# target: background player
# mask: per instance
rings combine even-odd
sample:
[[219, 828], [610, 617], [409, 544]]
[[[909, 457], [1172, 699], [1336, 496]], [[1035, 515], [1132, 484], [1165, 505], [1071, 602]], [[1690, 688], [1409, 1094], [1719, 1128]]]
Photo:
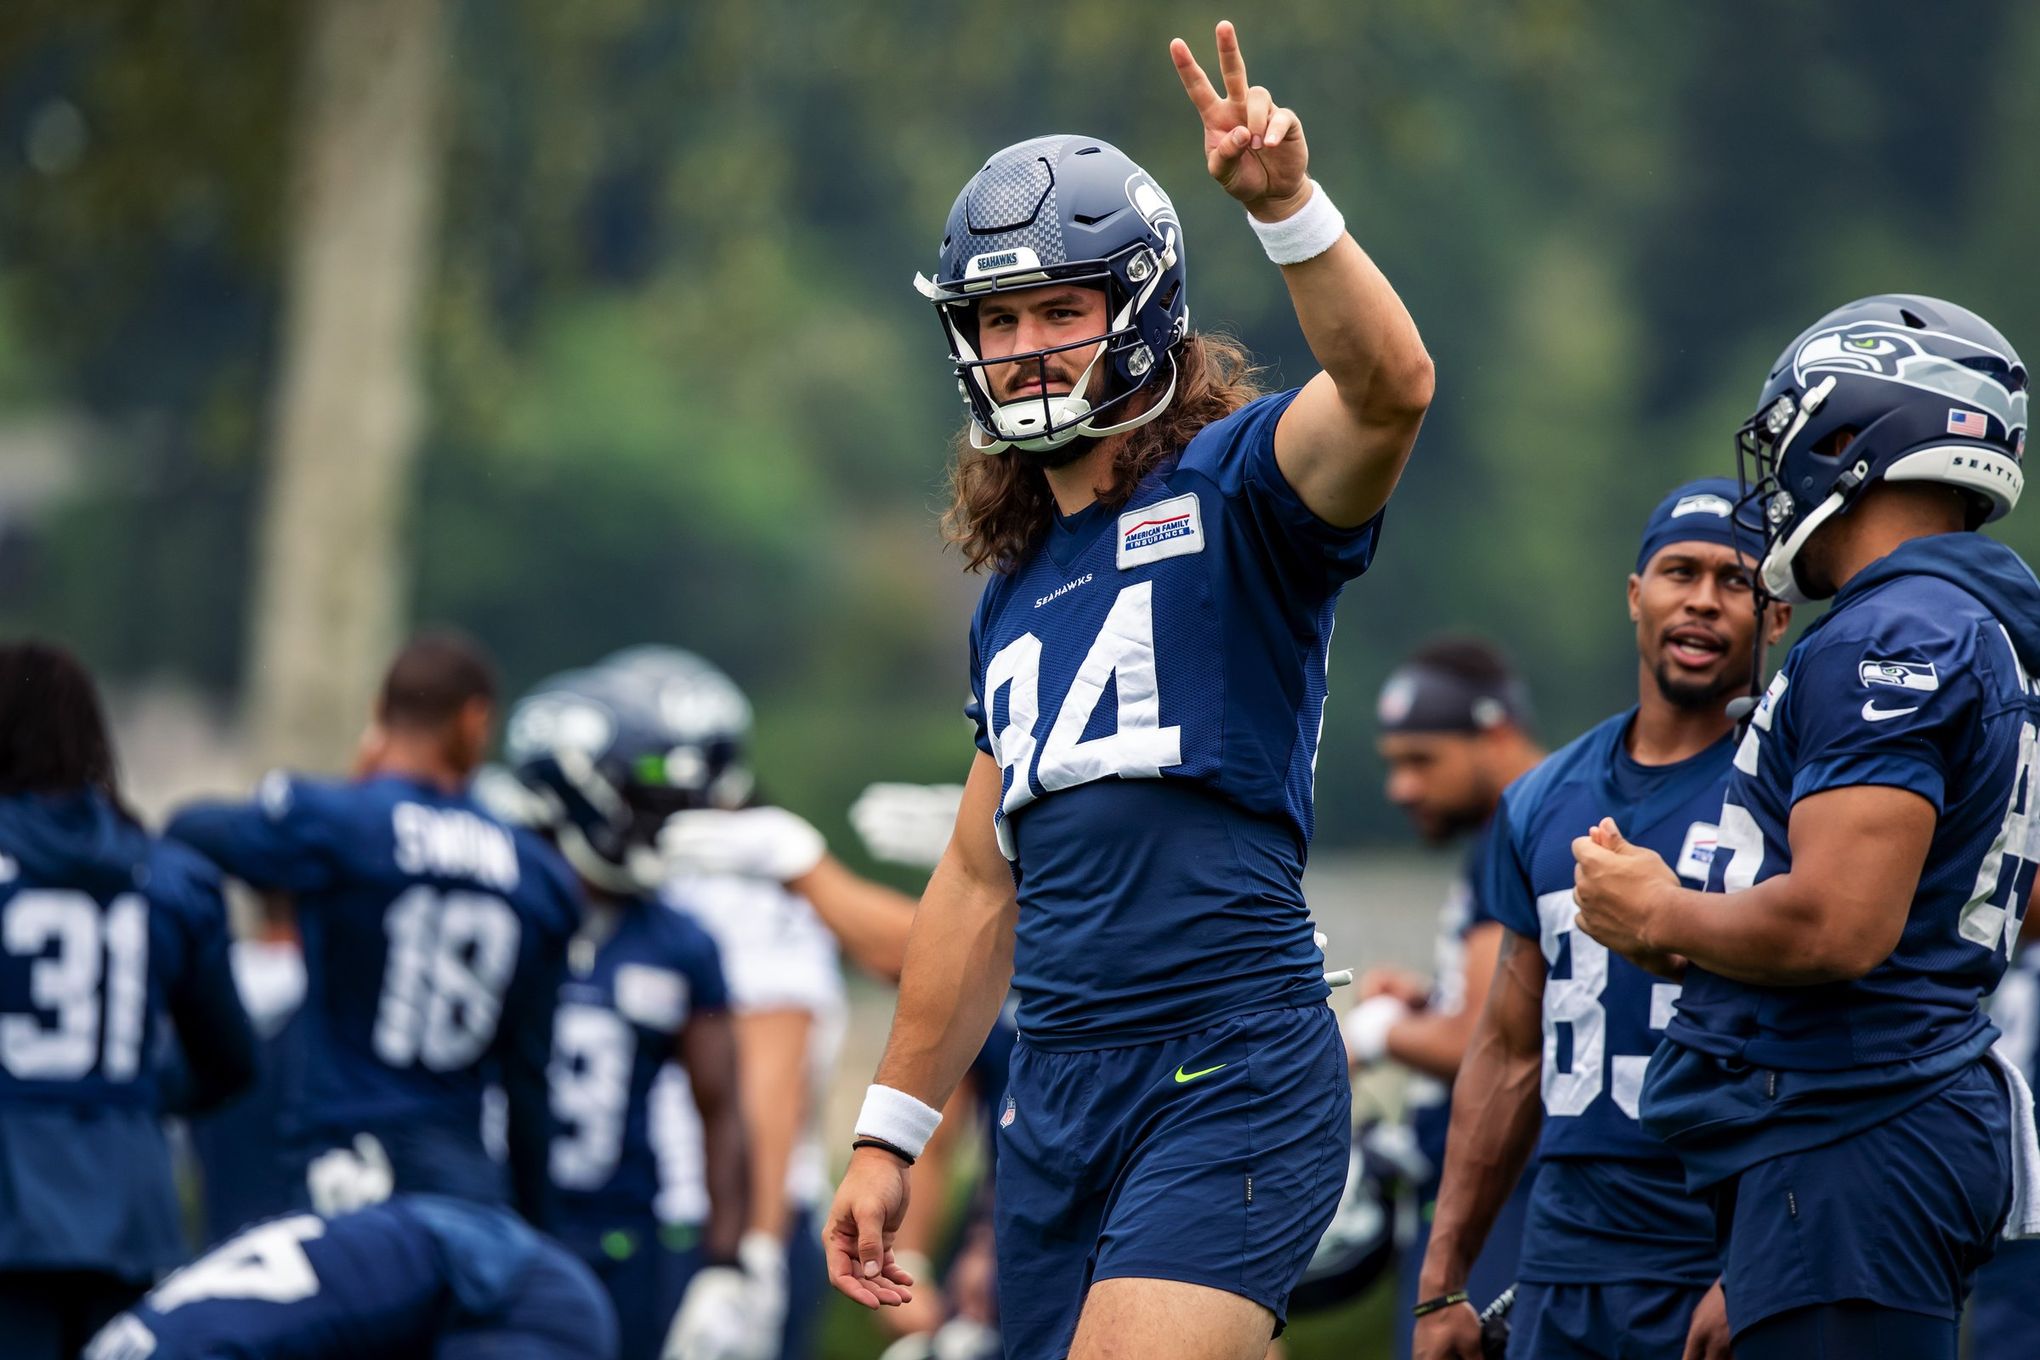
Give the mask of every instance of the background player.
[[[671, 766], [685, 767], [674, 811], [659, 836], [664, 900], [703, 927], [719, 948], [737, 1040], [750, 1162], [750, 1209], [741, 1249], [751, 1287], [744, 1304], [748, 1326], [772, 1337], [765, 1355], [794, 1359], [812, 1353], [818, 1311], [826, 1294], [815, 1217], [829, 1186], [818, 1118], [835, 1071], [849, 1015], [838, 950], [887, 984], [897, 980], [914, 909], [912, 898], [853, 873], [828, 851], [822, 835], [794, 812], [756, 802], [750, 769], [751, 705], [733, 681], [707, 660], [676, 648], [639, 645], [608, 658], [601, 668], [621, 675], [672, 727]], [[668, 1217], [698, 1221], [706, 1199], [700, 1116], [681, 1085], [669, 1078], [654, 1095], [666, 1171]]]
[[1046, 137], [996, 154], [956, 200], [932, 284], [970, 413], [949, 521], [971, 565], [995, 567], [971, 631], [978, 744], [953, 842], [918, 911], [896, 1018], [827, 1232], [833, 1282], [870, 1307], [901, 1300], [911, 1282], [885, 1255], [907, 1201], [907, 1170], [994, 1021], [1010, 973], [1022, 1000], [997, 1172], [1001, 1332], [1009, 1355], [1260, 1357], [1339, 1197], [1351, 1105], [1345, 1065], [1300, 884], [1327, 635], [1340, 586], [1364, 569], [1431, 392], [1431, 364], [1403, 305], [1308, 176], [1297, 117], [1249, 81], [1231, 24], [1217, 30], [1226, 95], [1216, 92], [1181, 41], [1171, 51], [1203, 126], [1208, 169], [1255, 221], [1324, 372], [1299, 391], [1255, 401], [1236, 350], [1188, 331], [1181, 225], [1160, 186], [1111, 146], [1085, 137]]
[[[1729, 702], [1749, 692], [1758, 619], [1751, 606], [1754, 562], [1737, 548], [1734, 480], [1715, 478], [1682, 485], [1659, 503], [1646, 525], [1627, 593], [1638, 654], [1637, 703], [1565, 747], [1507, 789], [1476, 892], [1504, 929], [1499, 972], [1456, 1091], [1451, 1148], [1421, 1290], [1426, 1301], [1468, 1294], [1472, 1302], [1436, 1308], [1416, 1324], [1423, 1360], [1480, 1360], [1477, 1309], [1494, 1297], [1468, 1270], [1534, 1149], [1539, 1159], [1511, 1321], [1511, 1355], [1605, 1360], [1665, 1356], [1718, 1360], [1729, 1352], [1719, 1294], [1698, 1308], [1719, 1273], [1711, 1205], [1687, 1192], [1677, 1158], [1637, 1124], [1637, 1094], [1644, 1068], [1678, 996], [1678, 985], [1654, 977], [1573, 930], [1571, 840], [1598, 816], [1614, 816], [1694, 884], [1704, 882], [1733, 747]], [[1766, 646], [1783, 634], [1791, 610], [1779, 607], [1764, 619]]]
[[[0, 1206], [0, 1333], [10, 1358], [68, 1360], [91, 1333], [185, 1254], [162, 1117], [166, 1108], [194, 1111], [215, 1105], [254, 1077], [254, 1040], [228, 970], [226, 913], [216, 872], [191, 852], [147, 836], [121, 803], [113, 753], [93, 680], [68, 652], [27, 641], [0, 646]], [[165, 1073], [156, 1060], [168, 1020], [187, 1046], [188, 1061]]]
[[[737, 1048], [728, 1013], [724, 976], [715, 944], [694, 920], [659, 903], [656, 834], [686, 796], [669, 771], [688, 779], [684, 741], [640, 687], [615, 673], [592, 669], [552, 677], [518, 703], [506, 728], [506, 758], [544, 812], [532, 825], [560, 845], [581, 882], [587, 909], [571, 943], [555, 1021], [550, 1073], [552, 1111], [558, 1124], [549, 1162], [555, 1192], [555, 1235], [595, 1272], [617, 1309], [621, 1360], [655, 1360], [686, 1296], [683, 1322], [673, 1328], [676, 1353], [690, 1360], [768, 1353], [749, 1305], [752, 1287], [738, 1261], [749, 1193], [745, 1131], [739, 1107]], [[650, 1129], [653, 1084], [669, 1061], [682, 1064], [703, 1126], [707, 1213], [698, 1241], [676, 1242], [657, 1216], [660, 1168]]]
[[566, 940], [579, 921], [578, 888], [552, 849], [491, 817], [468, 793], [468, 782], [490, 741], [495, 690], [492, 668], [473, 643], [429, 633], [406, 645], [387, 671], [357, 779], [338, 783], [273, 774], [254, 803], [196, 805], [173, 818], [169, 831], [257, 889], [291, 894], [301, 932], [307, 976], [298, 1078], [284, 1100], [290, 1155], [316, 1208], [354, 1207], [395, 1191], [426, 1190], [489, 1202], [504, 1197], [503, 1170], [487, 1153], [481, 1135], [483, 1088], [493, 1070], [508, 1096], [510, 1189], [518, 1208], [538, 1224], [548, 1218], [546, 1059]]
[[[1433, 977], [1428, 981], [1403, 969], [1372, 968], [1359, 980], [1359, 1001], [1343, 1022], [1349, 1055], [1360, 1067], [1391, 1059], [1414, 1073], [1406, 1095], [1421, 1173], [1414, 1186], [1415, 1220], [1398, 1243], [1397, 1355], [1409, 1356], [1419, 1272], [1428, 1242], [1444, 1160], [1452, 1087], [1493, 976], [1502, 928], [1473, 887], [1480, 880], [1486, 829], [1505, 787], [1545, 755], [1529, 734], [1528, 692], [1498, 649], [1475, 638], [1444, 637], [1421, 645], [1385, 682], [1377, 704], [1377, 749], [1388, 770], [1385, 793], [1427, 842], [1438, 846], [1469, 832], [1475, 839], [1440, 911]], [[1529, 1193], [1526, 1183], [1503, 1209], [1468, 1278], [1468, 1290], [1483, 1300], [1495, 1297], [1516, 1278], [1516, 1246]]]
[[610, 1305], [585, 1267], [504, 1210], [431, 1195], [401, 1195], [387, 1202], [334, 1218], [301, 1213], [254, 1225], [164, 1280], [132, 1310], [110, 1321], [86, 1350], [83, 1360], [310, 1360], [429, 1356], [436, 1360], [615, 1360], [617, 1332]]
[[1794, 648], [1752, 715], [1734, 763], [1704, 897], [1606, 818], [1576, 843], [1580, 931], [1655, 970], [1690, 959], [1681, 1000], [1642, 1090], [1644, 1126], [1677, 1149], [1692, 1187], [1713, 1189], [1725, 1244], [1724, 1281], [1738, 1360], [1822, 1354], [1954, 1355], [1960, 1303], [2012, 1207], [2014, 1153], [2036, 1169], [2030, 1129], [2014, 1148], [2011, 1099], [2029, 1100], [2022, 1077], [1987, 1057], [1996, 1032], [1976, 1004], [2001, 978], [2031, 884], [2040, 702], [2028, 677], [2040, 671], [2040, 583], [2011, 550], [1970, 531], [2013, 508], [2021, 482], [2028, 374], [2005, 338], [1975, 314], [1936, 299], [1890, 294], [1850, 303], [1822, 318], [1781, 354], [1737, 443], [1755, 462], [1753, 498], [1766, 512], [1761, 585], [1776, 596], [1835, 600]]

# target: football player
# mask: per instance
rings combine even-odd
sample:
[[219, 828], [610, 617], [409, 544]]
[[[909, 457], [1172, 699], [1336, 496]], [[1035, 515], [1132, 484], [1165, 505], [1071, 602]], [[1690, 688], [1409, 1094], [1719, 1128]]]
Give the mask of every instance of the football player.
[[257, 1223], [162, 1281], [135, 1307], [110, 1321], [85, 1350], [83, 1360], [352, 1360], [362, 1357], [431, 1357], [435, 1360], [616, 1360], [617, 1324], [608, 1302], [584, 1266], [505, 1210], [432, 1195], [401, 1195], [384, 1203], [332, 1218], [303, 1213]]
[[[254, 1077], [254, 1040], [229, 972], [227, 919], [217, 872], [188, 850], [146, 835], [120, 801], [112, 749], [92, 679], [70, 654], [46, 644], [0, 644], [0, 1206], [0, 1333], [10, 1358], [68, 1360], [92, 1332], [184, 1256], [179, 1209], [161, 1117], [166, 1109], [202, 1110], [234, 1094]], [[156, 1064], [167, 1020], [185, 1040], [189, 1060], [167, 1073]]]
[[909, 1170], [1003, 1003], [1009, 977], [1021, 1000], [996, 1176], [1001, 1330], [1010, 1356], [1261, 1357], [1340, 1195], [1347, 1159], [1351, 1099], [1342, 1046], [1301, 885], [1328, 638], [1339, 590], [1372, 560], [1385, 506], [1431, 396], [1432, 367], [1409, 315], [1308, 170], [1298, 117], [1249, 80], [1233, 26], [1219, 25], [1220, 94], [1179, 39], [1171, 53], [1201, 124], [1208, 171], [1244, 209], [1283, 278], [1322, 372], [1299, 390], [1260, 396], [1235, 345], [1189, 328], [1181, 219], [1156, 181], [1116, 148], [1089, 136], [1045, 136], [997, 152], [967, 184], [952, 207], [929, 296], [948, 336], [967, 409], [948, 523], [971, 565], [993, 569], [970, 632], [977, 743], [953, 840], [917, 911], [897, 1012], [826, 1232], [832, 1282], [867, 1307], [901, 1302], [912, 1283], [887, 1254], [906, 1204]]
[[[588, 909], [570, 948], [554, 1028], [551, 1071], [552, 1111], [559, 1124], [549, 1162], [556, 1195], [556, 1235], [594, 1270], [617, 1308], [622, 1360], [656, 1360], [672, 1327], [674, 1354], [690, 1360], [772, 1352], [759, 1343], [746, 1352], [753, 1288], [738, 1260], [748, 1197], [745, 1132], [738, 1105], [738, 1064], [724, 975], [716, 945], [693, 919], [663, 907], [655, 896], [663, 872], [653, 846], [666, 819], [685, 802], [692, 779], [687, 740], [642, 688], [613, 672], [589, 668], [544, 680], [514, 708], [506, 729], [505, 756], [539, 811], [523, 821], [555, 841], [582, 882]], [[650, 1131], [653, 1083], [669, 1060], [682, 1064], [705, 1130], [706, 1213], [698, 1242], [679, 1238], [658, 1216], [659, 1162]]]
[[[1755, 526], [1737, 529], [1733, 478], [1683, 484], [1662, 500], [1647, 522], [1627, 591], [1638, 656], [1636, 704], [1569, 744], [1507, 789], [1490, 836], [1476, 893], [1501, 926], [1500, 963], [1454, 1093], [1450, 1148], [1420, 1291], [1417, 1354], [1425, 1360], [1479, 1360], [1477, 1313], [1495, 1291], [1477, 1286], [1469, 1269], [1534, 1150], [1538, 1160], [1511, 1317], [1511, 1356], [1607, 1360], [1655, 1357], [1721, 1360], [1728, 1354], [1718, 1293], [1695, 1315], [1719, 1272], [1710, 1205], [1687, 1191], [1677, 1159], [1636, 1121], [1638, 1085], [1680, 990], [1574, 931], [1572, 840], [1582, 826], [1612, 815], [1691, 883], [1704, 883], [1734, 744], [1728, 704], [1749, 692], [1759, 622], [1752, 607], [1753, 553]], [[1774, 642], [1790, 621], [1783, 606], [1765, 615], [1763, 642]]]
[[[767, 1355], [796, 1360], [812, 1353], [816, 1316], [825, 1295], [815, 1217], [829, 1187], [818, 1123], [848, 1020], [839, 950], [888, 983], [897, 979], [914, 908], [911, 898], [853, 873], [830, 853], [819, 831], [787, 809], [756, 803], [748, 758], [752, 708], [731, 678], [699, 656], [671, 647], [640, 646], [611, 656], [602, 667], [627, 677], [674, 727], [673, 762], [688, 775], [660, 837], [666, 902], [702, 925], [720, 949], [739, 1048], [744, 1113], [751, 1151], [751, 1209], [741, 1252], [754, 1284], [748, 1302], [750, 1321], [774, 1337]], [[667, 1165], [669, 1214], [697, 1219], [703, 1202], [700, 1115], [670, 1080], [656, 1095]]]
[[491, 1203], [505, 1196], [503, 1167], [487, 1153], [481, 1133], [483, 1089], [493, 1069], [508, 1096], [509, 1191], [525, 1217], [542, 1224], [548, 1219], [546, 1061], [565, 945], [580, 917], [578, 888], [560, 856], [530, 833], [504, 825], [471, 798], [468, 783], [490, 740], [495, 692], [493, 669], [474, 644], [448, 634], [425, 634], [403, 647], [387, 673], [355, 779], [334, 782], [272, 773], [252, 804], [197, 804], [176, 816], [167, 831], [257, 890], [291, 894], [302, 938], [308, 992], [301, 1013], [296, 1087], [285, 1095], [286, 1136], [309, 1203], [322, 1212], [358, 1207], [399, 1191], [433, 1191]]
[[299, 1020], [307, 988], [303, 957], [288, 900], [272, 894], [262, 899], [257, 930], [232, 944], [230, 958], [235, 985], [258, 1038], [257, 1077], [250, 1089], [203, 1117], [189, 1120], [190, 1144], [199, 1168], [202, 1241], [208, 1245], [222, 1241], [249, 1223], [288, 1212], [300, 1201], [302, 1173], [282, 1152], [283, 1096], [291, 1087], [302, 1027]]
[[[1476, 639], [1446, 637], [1424, 644], [1389, 676], [1377, 703], [1378, 751], [1387, 767], [1386, 794], [1427, 842], [1439, 846], [1466, 832], [1474, 835], [1472, 848], [1440, 911], [1433, 978], [1394, 968], [1372, 968], [1359, 980], [1359, 1002], [1344, 1021], [1349, 1056], [1357, 1067], [1392, 1059], [1413, 1073], [1407, 1096], [1422, 1175], [1415, 1184], [1415, 1230], [1398, 1243], [1397, 1355], [1409, 1357], [1419, 1272], [1428, 1241], [1445, 1153], [1451, 1086], [1484, 1003], [1503, 929], [1476, 890], [1486, 839], [1481, 833], [1493, 815], [1503, 789], [1545, 755], [1528, 732], [1529, 707], [1526, 689], [1497, 648]], [[1467, 1280], [1468, 1291], [1485, 1302], [1501, 1293], [1516, 1277], [1516, 1248], [1527, 1198], [1527, 1183], [1507, 1203]]]
[[[2023, 1076], [1989, 1058], [1997, 1031], [1976, 1004], [2001, 978], [2034, 877], [2036, 734], [2040, 734], [2040, 583], [2012, 551], [1973, 531], [2012, 509], [2021, 487], [2028, 372], [2003, 336], [1974, 312], [1928, 297], [1882, 294], [1827, 314], [1782, 352], [1737, 440], [1766, 529], [1759, 584], [1769, 597], [1833, 601], [1796, 645], [1754, 709], [1734, 760], [1705, 895], [1610, 818], [1577, 839], [1579, 932], [1657, 972], [1686, 968], [1683, 994], [1640, 1093], [1643, 1125], [1678, 1151], [1691, 1188], [1713, 1192], [1725, 1244], [1724, 1281], [1738, 1360], [1829, 1354], [1953, 1357], [1961, 1299], [2007, 1220], [2015, 1186], [2040, 1171], [2029, 1122], [2015, 1148], [2013, 1103], [2027, 1101]], [[2021, 1193], [2016, 1233], [2040, 1229], [2033, 1195]]]

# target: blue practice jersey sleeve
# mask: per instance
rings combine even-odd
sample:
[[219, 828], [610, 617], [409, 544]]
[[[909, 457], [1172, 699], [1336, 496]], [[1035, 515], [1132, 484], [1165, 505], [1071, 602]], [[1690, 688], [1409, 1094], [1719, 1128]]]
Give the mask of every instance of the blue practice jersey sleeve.
[[212, 866], [172, 843], [155, 847], [151, 895], [160, 905], [173, 906], [180, 956], [165, 988], [165, 1005], [178, 1041], [173, 1050], [180, 1057], [164, 1071], [164, 1105], [173, 1112], [191, 1114], [211, 1109], [252, 1086], [257, 1072], [256, 1040], [231, 970], [227, 916], [218, 876]]
[[1226, 418], [1205, 428], [1192, 440], [1182, 456], [1181, 469], [1207, 477], [1225, 497], [1245, 510], [1243, 520], [1259, 541], [1264, 557], [1289, 586], [1319, 593], [1357, 577], [1369, 567], [1378, 546], [1384, 510], [1357, 527], [1339, 528], [1321, 519], [1303, 502], [1280, 468], [1274, 451], [1277, 425], [1301, 389], [1292, 389], [1256, 399]]
[[[1943, 812], [1950, 771], [1961, 767], [1964, 742], [1972, 742], [1980, 721], [1982, 697], [1971, 647], [1958, 635], [1919, 628], [1917, 619], [1871, 615], [1868, 629], [1833, 629], [1810, 640], [1816, 645], [1797, 668], [1793, 681], [1799, 759], [1792, 773], [1792, 803], [1828, 789], [1864, 785], [1894, 786], [1917, 794]], [[1911, 624], [1904, 639], [1892, 635], [1901, 624]]]
[[1477, 861], [1477, 870], [1471, 878], [1476, 917], [1496, 921], [1512, 932], [1534, 941], [1541, 937], [1536, 898], [1529, 872], [1519, 851], [1513, 829], [1510, 802], [1505, 793], [1503, 803], [1484, 833], [1483, 850]]
[[250, 803], [199, 802], [173, 816], [164, 834], [199, 851], [229, 874], [260, 890], [299, 893], [322, 891], [333, 884], [334, 859], [324, 833], [331, 821], [307, 812], [307, 786], [279, 771], [264, 778], [256, 799]]

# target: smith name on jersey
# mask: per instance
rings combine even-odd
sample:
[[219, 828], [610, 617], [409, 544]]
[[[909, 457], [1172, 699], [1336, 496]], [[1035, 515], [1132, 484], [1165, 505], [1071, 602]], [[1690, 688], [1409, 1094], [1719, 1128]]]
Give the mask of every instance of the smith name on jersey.
[[579, 922], [578, 888], [559, 856], [529, 833], [502, 825], [463, 794], [447, 794], [410, 779], [388, 776], [347, 784], [277, 776], [270, 776], [252, 805], [202, 805], [180, 812], [167, 830], [254, 887], [293, 894], [304, 949], [307, 993], [299, 1023], [303, 1059], [284, 1098], [287, 1133], [312, 1142], [364, 1128], [407, 1134], [430, 1130], [451, 1136], [450, 1158], [422, 1184], [408, 1185], [398, 1149], [398, 1187], [492, 1197], [469, 1179], [480, 1163], [451, 1149], [478, 1154], [486, 1064], [513, 1044], [542, 1070], [564, 942]]
[[1543, 1003], [1542, 1129], [1537, 1152], [1543, 1168], [1534, 1186], [1520, 1274], [1527, 1281], [1552, 1284], [1658, 1282], [1706, 1287], [1719, 1273], [1712, 1208], [1686, 1193], [1678, 1160], [1638, 1122], [1646, 1066], [1673, 1014], [1681, 989], [1623, 959], [1575, 927], [1573, 839], [1603, 816], [1613, 817], [1629, 841], [1657, 852], [1689, 888], [1703, 885], [1715, 850], [1716, 823], [1735, 745], [1730, 736], [1670, 766], [1642, 766], [1625, 749], [1634, 709], [1606, 720], [1541, 763], [1505, 790], [1478, 892], [1485, 910], [1519, 936], [1537, 941], [1548, 966]]
[[2006, 969], [2040, 852], [2034, 782], [2040, 722], [2040, 583], [2011, 550], [1979, 535], [1956, 533], [1910, 541], [1853, 577], [1795, 647], [1757, 708], [1735, 757], [1708, 891], [1740, 891], [1791, 868], [1789, 819], [1797, 801], [1829, 789], [1873, 784], [1909, 790], [1933, 805], [1938, 818], [1903, 932], [1892, 955], [1862, 978], [1801, 987], [1757, 988], [1694, 967], [1645, 1091], [1644, 1119], [1680, 1151], [1693, 1185], [1707, 1185], [1766, 1159], [1820, 1145], [1894, 1117], [1952, 1082], [1989, 1048], [1997, 1032], [1979, 1006]]
[[1206, 428], [1144, 479], [1124, 507], [1097, 505], [1055, 520], [1025, 559], [987, 584], [971, 628], [971, 676], [978, 745], [1003, 767], [998, 841], [1013, 865], [1020, 905], [1014, 977], [1022, 1036], [1037, 1048], [1092, 1048], [1181, 1035], [1246, 1012], [1320, 1002], [1327, 994], [1300, 883], [1312, 822], [1312, 784], [1334, 607], [1343, 584], [1366, 569], [1379, 539], [1380, 516], [1353, 530], [1325, 525], [1300, 500], [1275, 463], [1273, 433], [1295, 392], [1261, 398]]

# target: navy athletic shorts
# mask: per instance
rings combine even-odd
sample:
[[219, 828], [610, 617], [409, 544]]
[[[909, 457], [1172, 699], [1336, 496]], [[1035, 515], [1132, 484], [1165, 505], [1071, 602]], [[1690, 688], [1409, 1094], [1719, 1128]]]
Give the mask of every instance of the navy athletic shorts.
[[1011, 1360], [1052, 1360], [1067, 1352], [1090, 1283], [1105, 1278], [1157, 1278], [1204, 1285], [1254, 1300], [1284, 1321], [1288, 1299], [1341, 1199], [1348, 1160], [1351, 1098], [1345, 1053], [1333, 1011], [1320, 1004], [1243, 1015], [1184, 1037], [1128, 1047], [1078, 1052], [1042, 1051], [1017, 1043], [999, 1121], [995, 1208], [1002, 1334]]
[[1722, 1185], [1716, 1221], [1725, 1232], [1724, 1279], [1730, 1322], [1736, 1332], [1782, 1312], [1812, 1305], [1855, 1301], [1952, 1320], [1958, 1316], [1976, 1271], [1992, 1254], [2011, 1204], [2010, 1101], [2001, 1077], [1988, 1060], [1979, 1060], [1941, 1092], [1880, 1124], [1821, 1147], [1761, 1162]]
[[1510, 1317], [1509, 1360], [1674, 1360], [1683, 1354], [1693, 1313], [1709, 1288], [1662, 1282], [1563, 1285], [1526, 1282], [1519, 1284]]

